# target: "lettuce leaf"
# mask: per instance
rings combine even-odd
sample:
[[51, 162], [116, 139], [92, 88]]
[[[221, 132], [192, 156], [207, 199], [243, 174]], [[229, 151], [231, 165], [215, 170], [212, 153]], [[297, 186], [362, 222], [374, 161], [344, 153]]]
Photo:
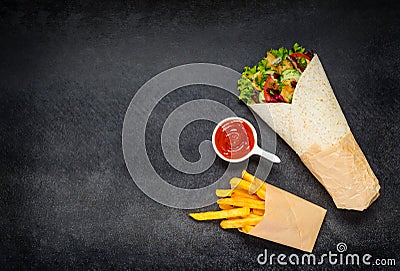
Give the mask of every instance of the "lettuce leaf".
[[284, 47], [282, 47], [277, 50], [271, 49], [269, 52], [274, 56], [277, 58], [286, 59], [286, 58], [289, 54], [289, 51]]
[[298, 52], [303, 53], [305, 52], [305, 48], [301, 46], [297, 43], [296, 42], [293, 46], [293, 53], [294, 53]]
[[296, 42], [293, 46], [293, 48], [289, 50], [284, 47], [282, 47], [277, 50], [271, 49], [269, 52], [277, 58], [279, 57], [283, 60], [289, 55], [297, 52], [304, 53], [306, 49], [297, 43]]
[[242, 74], [247, 77], [256, 73], [257, 71], [257, 67], [255, 66], [251, 68], [249, 66], [245, 66], [244, 68], [244, 72]]
[[255, 90], [252, 85], [250, 80], [245, 77], [247, 76], [242, 75], [242, 76], [238, 81], [238, 89], [240, 92], [239, 99], [244, 100], [247, 104], [251, 104], [254, 103], [254, 102], [251, 97]]

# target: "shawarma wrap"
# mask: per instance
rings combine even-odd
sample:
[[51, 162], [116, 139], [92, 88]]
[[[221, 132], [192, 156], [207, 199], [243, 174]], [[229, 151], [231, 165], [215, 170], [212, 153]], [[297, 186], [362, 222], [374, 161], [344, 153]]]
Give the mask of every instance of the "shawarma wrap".
[[379, 195], [380, 185], [367, 160], [355, 139], [337, 100], [318, 56], [311, 51], [307, 52], [296, 43], [292, 50], [281, 49], [268, 51], [267, 56], [257, 65], [252, 68], [246, 67], [242, 77], [239, 81], [240, 98], [270, 126], [298, 154], [303, 162], [326, 189], [333, 199], [335, 204], [339, 208], [357, 210], [361, 211], [369, 207]]

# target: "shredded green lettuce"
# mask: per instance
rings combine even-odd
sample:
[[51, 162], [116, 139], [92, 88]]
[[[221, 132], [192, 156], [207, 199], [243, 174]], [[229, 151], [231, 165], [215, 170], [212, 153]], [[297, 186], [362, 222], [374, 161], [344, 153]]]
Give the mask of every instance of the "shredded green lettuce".
[[243, 75], [247, 77], [256, 73], [257, 71], [257, 67], [255, 66], [251, 68], [249, 66], [245, 66], [244, 69]]
[[247, 76], [242, 75], [242, 76], [238, 81], [238, 89], [240, 92], [239, 99], [244, 100], [247, 104], [251, 104], [255, 102], [251, 99], [251, 95], [255, 92], [255, 90], [250, 80], [245, 77]]
[[268, 64], [268, 60], [264, 58], [257, 64], [257, 71], [259, 71], [263, 76], [266, 75], [273, 74], [274, 72]]
[[291, 53], [295, 53], [298, 52], [303, 53], [305, 52], [305, 48], [301, 46], [297, 43], [296, 42], [293, 46], [293, 49]]
[[282, 47], [277, 50], [271, 49], [269, 52], [274, 56], [277, 58], [281, 58], [282, 60], [286, 58], [289, 54], [289, 51], [284, 47]]
[[271, 49], [269, 52], [277, 58], [281, 58], [283, 60], [289, 55], [297, 52], [304, 53], [306, 49], [297, 43], [296, 42], [293, 46], [293, 48], [289, 50], [284, 47], [282, 47], [277, 50]]

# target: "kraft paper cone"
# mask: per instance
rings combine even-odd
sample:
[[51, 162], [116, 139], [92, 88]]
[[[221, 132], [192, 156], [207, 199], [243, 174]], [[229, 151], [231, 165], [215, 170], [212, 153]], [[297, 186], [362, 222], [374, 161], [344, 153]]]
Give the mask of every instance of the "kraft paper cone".
[[304, 251], [311, 252], [315, 243], [326, 213], [325, 209], [279, 188], [264, 182], [245, 171], [242, 171], [242, 178], [251, 183], [257, 183], [266, 191], [265, 198], [265, 212], [263, 220], [254, 227], [248, 234], [271, 241], [302, 250]]
[[379, 183], [353, 136], [323, 68], [318, 56], [315, 55], [298, 81], [291, 104], [282, 103], [253, 104], [248, 106], [262, 118], [272, 129], [279, 134], [300, 157], [305, 164], [326, 189], [333, 199], [338, 208], [351, 209], [360, 211], [366, 209], [379, 195]]
[[266, 189], [265, 212], [264, 219], [253, 228], [248, 234], [278, 243], [305, 251], [311, 252], [313, 248], [325, 216], [326, 210], [316, 205], [290, 193], [266, 183]]

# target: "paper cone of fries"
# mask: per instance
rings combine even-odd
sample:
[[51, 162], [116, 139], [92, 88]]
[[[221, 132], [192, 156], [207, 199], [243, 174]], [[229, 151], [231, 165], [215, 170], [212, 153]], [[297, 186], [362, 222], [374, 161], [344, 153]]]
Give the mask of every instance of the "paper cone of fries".
[[356, 141], [348, 125], [344, 115], [336, 99], [330, 84], [318, 56], [314, 56], [297, 83], [291, 104], [283, 103], [252, 104], [248, 105], [254, 111], [273, 129], [283, 138], [300, 157], [303, 162], [326, 189], [333, 199], [338, 208], [357, 210], [361, 211], [369, 207], [379, 195], [379, 183], [363, 153]]
[[316, 241], [326, 213], [325, 209], [290, 193], [262, 181], [243, 169], [242, 178], [232, 178], [230, 181], [231, 189], [217, 189], [216, 194], [219, 199], [217, 201], [220, 210], [194, 213], [190, 213], [189, 216], [198, 221], [216, 220], [221, 220], [220, 225], [222, 229], [236, 229], [241, 232], [308, 252], [311, 252]]
[[[326, 213], [326, 210], [321, 207], [292, 194], [267, 183], [264, 183], [260, 189], [265, 189], [265, 210], [264, 217], [248, 234], [288, 246], [296, 248], [304, 251], [311, 252], [315, 243]], [[262, 181], [244, 171], [243, 178], [258, 187]]]

